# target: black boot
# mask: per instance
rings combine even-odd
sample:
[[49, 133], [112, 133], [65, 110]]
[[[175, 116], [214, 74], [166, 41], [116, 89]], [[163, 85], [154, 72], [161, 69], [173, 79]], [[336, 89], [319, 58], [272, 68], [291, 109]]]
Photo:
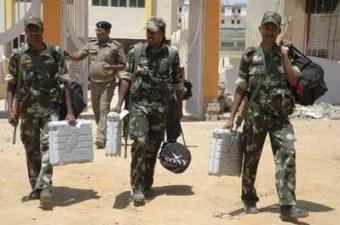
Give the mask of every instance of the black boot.
[[244, 205], [244, 209], [246, 214], [256, 214], [258, 211], [256, 205], [256, 203], [250, 202], [245, 202]]
[[293, 205], [285, 205], [287, 206], [282, 206], [280, 207], [280, 211], [281, 219], [285, 221], [288, 220], [296, 220], [296, 219], [305, 217], [309, 216], [309, 212], [307, 210], [297, 207], [299, 206]]

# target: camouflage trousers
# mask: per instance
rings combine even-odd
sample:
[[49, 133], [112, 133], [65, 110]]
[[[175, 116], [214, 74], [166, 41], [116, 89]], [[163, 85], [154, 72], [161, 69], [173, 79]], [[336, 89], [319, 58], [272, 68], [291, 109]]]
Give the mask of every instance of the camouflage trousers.
[[97, 134], [96, 139], [101, 142], [105, 144], [106, 140], [107, 115], [110, 111], [110, 104], [114, 94], [115, 86], [115, 81], [110, 81], [112, 82], [104, 83], [99, 83], [91, 82], [91, 96], [92, 108], [94, 113], [94, 117], [97, 125]]
[[33, 190], [38, 189], [47, 189], [51, 188], [52, 182], [52, 175], [53, 169], [49, 161], [49, 152], [48, 129], [48, 123], [51, 121], [57, 121], [59, 117], [57, 113], [53, 113], [48, 116], [44, 117], [39, 117], [24, 115], [21, 118], [21, 139], [25, 149], [26, 153], [26, 157], [29, 181]]
[[244, 132], [247, 136], [247, 147], [244, 155], [244, 159], [242, 179], [242, 200], [246, 203], [256, 203], [259, 199], [256, 193], [256, 190], [254, 185], [256, 177], [258, 165], [260, 158], [267, 133], [269, 133], [270, 140], [276, 168], [275, 178], [276, 182], [276, 187], [279, 199], [280, 205], [296, 205], [295, 192], [296, 169], [295, 164], [295, 151], [294, 144], [295, 138], [293, 128], [288, 118], [277, 117], [266, 120], [269, 118], [260, 117], [262, 118], [251, 119], [245, 120]]
[[177, 139], [181, 134], [181, 130], [182, 130], [180, 122], [180, 120], [177, 116], [177, 102], [175, 99], [171, 99], [169, 103], [169, 107], [167, 116], [166, 133], [168, 142], [169, 141], [176, 141]]
[[154, 111], [147, 114], [142, 111], [143, 110], [133, 107], [130, 111], [130, 117], [129, 132], [133, 142], [131, 150], [131, 158], [132, 156], [130, 176], [131, 180], [131, 185], [133, 192], [138, 190], [143, 191], [150, 189], [152, 187], [153, 181], [154, 170], [156, 162], [158, 152], [160, 145], [164, 138], [165, 120], [165, 113], [161, 113], [158, 111]]

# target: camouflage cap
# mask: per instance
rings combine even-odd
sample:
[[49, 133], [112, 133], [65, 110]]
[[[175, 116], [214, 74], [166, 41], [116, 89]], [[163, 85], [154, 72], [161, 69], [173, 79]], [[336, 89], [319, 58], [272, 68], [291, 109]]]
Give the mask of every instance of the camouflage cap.
[[156, 32], [160, 30], [161, 31], [165, 31], [166, 25], [166, 24], [163, 19], [164, 18], [158, 17], [152, 17], [147, 21], [146, 26], [145, 28], [150, 30], [154, 32]]
[[281, 15], [280, 15], [277, 13], [272, 11], [268, 11], [266, 12], [265, 12], [262, 19], [261, 24], [262, 25], [266, 23], [270, 23], [269, 22], [273, 23], [279, 27], [281, 26], [281, 22], [282, 20]]
[[102, 28], [106, 30], [110, 30], [112, 26], [111, 23], [110, 23], [106, 21], [99, 21], [96, 23], [96, 27], [98, 28]]
[[44, 27], [43, 26], [43, 23], [41, 19], [41, 18], [34, 16], [29, 16], [29, 17], [25, 19], [24, 24], [25, 29], [28, 25], [33, 24], [39, 27], [40, 28]]

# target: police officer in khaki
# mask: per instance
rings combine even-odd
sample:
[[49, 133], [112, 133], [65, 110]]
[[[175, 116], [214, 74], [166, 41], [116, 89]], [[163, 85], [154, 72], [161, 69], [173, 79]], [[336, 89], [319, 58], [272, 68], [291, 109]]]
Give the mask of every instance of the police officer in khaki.
[[97, 38], [90, 39], [86, 45], [75, 54], [70, 54], [65, 51], [65, 56], [71, 60], [75, 61], [82, 60], [88, 56], [90, 64], [89, 73], [90, 79], [91, 99], [95, 120], [98, 126], [97, 131], [96, 143], [97, 148], [104, 148], [106, 140], [106, 131], [107, 115], [110, 110], [110, 105], [114, 92], [117, 72], [125, 68], [125, 64], [126, 60], [124, 52], [120, 43], [109, 38], [111, 28], [111, 24], [106, 21], [100, 21], [96, 23], [96, 34]]

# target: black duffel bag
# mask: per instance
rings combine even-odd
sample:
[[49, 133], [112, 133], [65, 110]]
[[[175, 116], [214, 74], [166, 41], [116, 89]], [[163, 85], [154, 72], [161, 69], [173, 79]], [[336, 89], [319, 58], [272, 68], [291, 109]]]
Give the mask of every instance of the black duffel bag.
[[174, 173], [181, 173], [185, 171], [189, 166], [191, 161], [191, 154], [187, 147], [177, 142], [165, 142], [162, 146], [161, 150], [158, 157], [162, 166], [168, 170]]
[[289, 45], [290, 50], [290, 54], [293, 60], [295, 65], [299, 68], [300, 72], [301, 72], [299, 81], [303, 88], [303, 92], [299, 96], [297, 103], [304, 105], [312, 105], [319, 98], [325, 94], [328, 90], [327, 86], [324, 80], [324, 71], [322, 67], [312, 61], [295, 47], [293, 45]]

